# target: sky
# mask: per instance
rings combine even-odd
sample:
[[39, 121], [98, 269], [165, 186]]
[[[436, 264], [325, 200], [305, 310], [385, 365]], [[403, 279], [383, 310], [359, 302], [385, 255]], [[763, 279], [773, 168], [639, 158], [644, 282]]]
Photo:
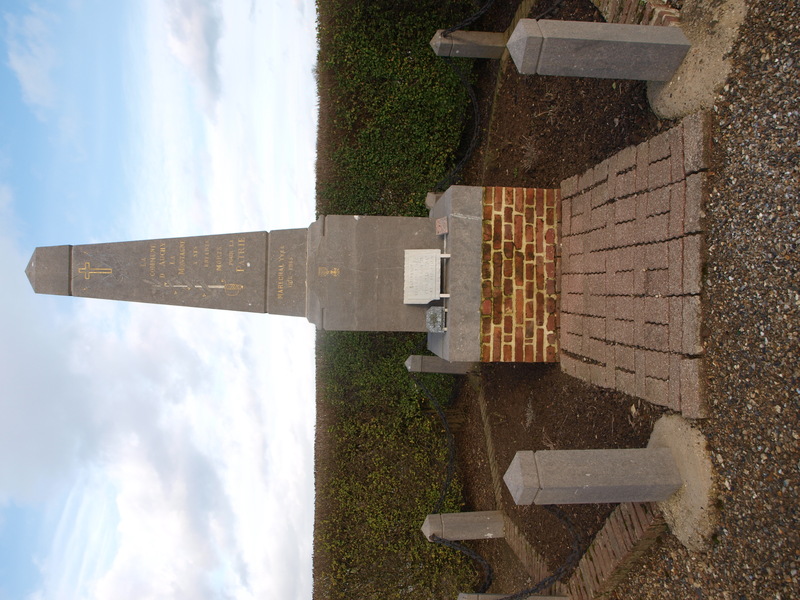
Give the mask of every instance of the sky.
[[23, 272], [35, 247], [305, 227], [314, 219], [314, 153], [317, 106], [313, 72], [316, 53], [314, 0], [0, 0], [0, 275], [5, 284], [0, 299], [0, 600], [310, 598], [313, 517], [314, 329], [306, 319], [34, 294]]

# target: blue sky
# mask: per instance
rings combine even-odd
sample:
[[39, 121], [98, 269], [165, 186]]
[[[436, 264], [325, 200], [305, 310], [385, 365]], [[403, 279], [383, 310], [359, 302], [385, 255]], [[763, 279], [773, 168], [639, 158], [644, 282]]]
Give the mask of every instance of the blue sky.
[[304, 319], [34, 295], [23, 272], [31, 253], [40, 246], [305, 227], [314, 219], [314, 149], [317, 111], [313, 70], [316, 53], [314, 0], [3, 0], [0, 4], [0, 261], [5, 287], [0, 306], [0, 599], [181, 598], [310, 598], [313, 513], [314, 329]]

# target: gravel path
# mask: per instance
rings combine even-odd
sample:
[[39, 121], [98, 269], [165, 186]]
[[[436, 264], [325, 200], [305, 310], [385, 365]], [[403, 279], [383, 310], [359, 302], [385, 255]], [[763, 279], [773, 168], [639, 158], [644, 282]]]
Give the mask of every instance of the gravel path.
[[800, 485], [800, 430], [797, 423], [800, 400], [800, 362], [798, 348], [800, 313], [800, 193], [800, 91], [800, 6], [796, 0], [751, 2], [733, 54], [733, 70], [725, 89], [714, 104], [716, 169], [711, 178], [710, 200], [706, 210], [708, 259], [705, 277], [705, 323], [708, 386], [706, 392], [711, 408], [711, 418], [697, 423], [711, 447], [718, 479], [720, 520], [712, 548], [705, 553], [688, 553], [673, 536], [665, 536], [613, 595], [614, 599], [659, 598], [789, 599], [800, 596], [800, 526], [798, 496]]

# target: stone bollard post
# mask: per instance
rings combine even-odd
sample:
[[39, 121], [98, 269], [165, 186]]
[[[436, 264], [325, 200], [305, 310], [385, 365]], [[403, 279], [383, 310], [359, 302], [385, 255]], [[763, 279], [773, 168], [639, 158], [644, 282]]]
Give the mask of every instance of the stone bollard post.
[[480, 32], [456, 30], [447, 36], [442, 35], [445, 30], [438, 30], [429, 43], [437, 56], [448, 57], [500, 59], [506, 48], [506, 38], [504, 33]]
[[430, 541], [433, 536], [452, 541], [501, 538], [505, 538], [505, 531], [503, 515], [501, 511], [477, 511], [475, 512], [431, 514], [426, 517], [421, 529], [425, 537]]
[[678, 27], [662, 27], [606, 23], [521, 19], [508, 40], [508, 50], [520, 74], [532, 74], [600, 78], [658, 81], [668, 81], [682, 62], [690, 47], [689, 41]]
[[420, 355], [410, 355], [404, 363], [409, 372], [434, 373], [452, 374], [457, 375], [466, 374], [479, 363], [471, 362], [451, 362], [436, 356]]
[[517, 452], [504, 476], [504, 481], [517, 505], [528, 505], [639, 502], [664, 501], [680, 488], [683, 483], [670, 448], [645, 448], [641, 449], [522, 451]]

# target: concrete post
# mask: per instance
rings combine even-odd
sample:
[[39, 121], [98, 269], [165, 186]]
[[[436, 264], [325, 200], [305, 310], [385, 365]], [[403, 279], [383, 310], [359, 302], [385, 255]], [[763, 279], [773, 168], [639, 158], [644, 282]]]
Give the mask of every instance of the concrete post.
[[457, 30], [446, 36], [442, 35], [445, 30], [438, 30], [429, 43], [437, 56], [450, 57], [500, 59], [506, 48], [506, 38], [504, 33], [478, 32]]
[[528, 505], [637, 502], [663, 501], [682, 487], [683, 483], [671, 451], [667, 448], [646, 448], [640, 449], [525, 451], [517, 452], [504, 476], [504, 481], [517, 505]]
[[455, 375], [465, 374], [479, 363], [471, 362], [451, 362], [436, 356], [420, 355], [410, 355], [404, 363], [409, 372], [432, 373], [457, 374]]
[[500, 538], [505, 538], [504, 521], [502, 511], [478, 511], [476, 512], [431, 514], [427, 516], [421, 529], [425, 537], [430, 541], [433, 536], [452, 541]]
[[508, 40], [508, 50], [519, 72], [525, 74], [659, 81], [668, 81], [682, 62], [690, 47], [689, 41], [678, 27], [662, 27], [606, 23], [521, 19]]

